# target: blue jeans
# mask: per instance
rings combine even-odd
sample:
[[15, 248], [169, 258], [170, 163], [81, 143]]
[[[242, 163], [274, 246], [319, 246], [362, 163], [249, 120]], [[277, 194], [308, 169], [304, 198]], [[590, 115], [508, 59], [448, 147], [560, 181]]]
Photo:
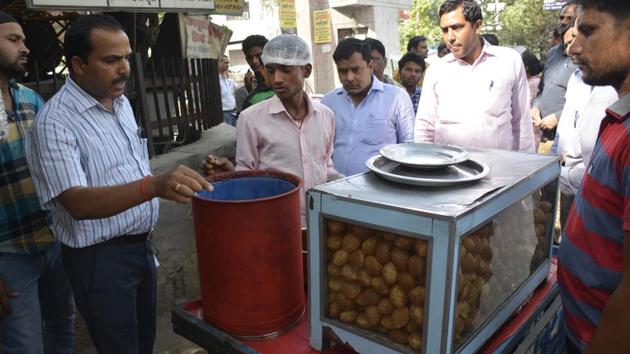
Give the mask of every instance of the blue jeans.
[[232, 126], [236, 126], [236, 118], [237, 116], [234, 110], [229, 110], [231, 111], [223, 111], [223, 114], [224, 122]]
[[60, 253], [60, 244], [56, 243], [46, 251], [29, 254], [0, 253], [0, 275], [6, 279], [9, 285], [19, 295], [10, 301], [13, 312], [10, 316], [0, 318], [0, 342], [6, 354], [39, 354], [43, 353], [70, 354], [74, 352], [74, 306], [71, 289], [62, 265]]

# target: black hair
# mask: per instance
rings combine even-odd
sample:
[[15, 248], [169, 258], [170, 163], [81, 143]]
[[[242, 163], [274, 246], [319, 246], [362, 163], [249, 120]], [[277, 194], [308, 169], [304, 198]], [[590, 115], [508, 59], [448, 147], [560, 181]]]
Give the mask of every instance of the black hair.
[[495, 34], [491, 33], [487, 33], [481, 35], [486, 41], [493, 45], [498, 46], [499, 44], [499, 40], [498, 38]]
[[457, 10], [460, 6], [463, 7], [463, 14], [466, 20], [467, 21], [474, 24], [479, 20], [483, 20], [482, 10], [478, 3], [474, 0], [447, 0], [439, 7], [439, 15], [440, 19], [444, 14]]
[[564, 41], [564, 37], [567, 31], [573, 27], [573, 24], [566, 24], [562, 25], [559, 25], [558, 28], [559, 37], [562, 42]]
[[[438, 46], [437, 49], [437, 53], [438, 57], [442, 57], [439, 55], [446, 49], [448, 50], [445, 42], [441, 41]], [[449, 53], [450, 51], [445, 54], [445, 55]]]
[[386, 56], [385, 48], [382, 42], [376, 39], [372, 38], [365, 38], [364, 43], [370, 47], [370, 51], [375, 50], [378, 52], [385, 58]]
[[525, 67], [526, 71], [529, 76], [537, 75], [542, 72], [543, 68], [541, 61], [537, 58], [535, 54], [528, 50], [522, 51], [521, 57]]
[[268, 41], [267, 38], [261, 35], [250, 35], [243, 40], [242, 45], [242, 50], [244, 54], [252, 48], [257, 47], [264, 48], [264, 47]]
[[414, 36], [408, 41], [407, 48], [407, 52], [409, 52], [414, 48], [415, 48], [422, 42], [426, 42], [427, 40], [428, 39], [424, 36]]
[[68, 67], [72, 72], [72, 57], [80, 57], [86, 63], [87, 59], [93, 48], [90, 37], [91, 33], [94, 29], [98, 29], [110, 31], [120, 31], [124, 32], [122, 25], [113, 17], [109, 15], [97, 14], [80, 16], [76, 21], [71, 24], [65, 34], [64, 41], [64, 53]]
[[402, 56], [400, 60], [398, 61], [398, 65], [399, 71], [402, 71], [405, 65], [409, 62], [413, 62], [417, 64], [421, 67], [423, 72], [424, 72], [426, 68], [426, 64], [423, 58], [419, 55], [415, 53], [406, 53], [406, 54]]
[[594, 9], [600, 12], [605, 12], [611, 15], [615, 18], [618, 23], [621, 23], [630, 20], [630, 1], [626, 0], [576, 0], [572, 2], [586, 9]]
[[562, 6], [560, 11], [561, 13], [563, 9], [564, 10], [567, 6], [572, 5], [576, 5], [576, 2], [572, 0], [568, 0], [570, 1], [566, 1]]
[[363, 41], [355, 38], [346, 38], [339, 42], [333, 54], [333, 58], [335, 62], [348, 59], [355, 53], [360, 53], [363, 59], [369, 64], [371, 60], [370, 52], [371, 52], [370, 46]]

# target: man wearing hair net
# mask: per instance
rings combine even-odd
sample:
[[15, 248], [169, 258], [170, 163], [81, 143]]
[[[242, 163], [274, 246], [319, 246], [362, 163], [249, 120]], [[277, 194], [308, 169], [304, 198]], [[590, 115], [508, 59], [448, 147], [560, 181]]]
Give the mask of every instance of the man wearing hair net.
[[[332, 158], [335, 127], [334, 116], [329, 108], [310, 99], [303, 89], [305, 79], [309, 77], [312, 71], [312, 58], [309, 46], [301, 39], [295, 35], [286, 34], [275, 37], [266, 44], [263, 50], [262, 60], [267, 78], [276, 95], [241, 112], [237, 125], [236, 168], [226, 159], [210, 155], [206, 162], [207, 175], [211, 175], [216, 172], [225, 172], [233, 170], [274, 169], [294, 174], [303, 179], [303, 191], [341, 176], [333, 167]], [[302, 225], [305, 225], [304, 192], [301, 196]]]
[[74, 307], [71, 288], [63, 268], [60, 252], [61, 245], [53, 239], [53, 234], [46, 221], [46, 216], [40, 206], [33, 182], [34, 173], [27, 168], [25, 151], [27, 132], [44, 103], [41, 97], [31, 89], [16, 83], [15, 79], [24, 75], [29, 51], [23, 30], [17, 20], [6, 13], [0, 11], [0, 89], [3, 99], [8, 122], [8, 135], [0, 139], [0, 189], [2, 196], [0, 206], [0, 352], [7, 354], [53, 353], [58, 354], [70, 354], [74, 352], [74, 333], [73, 329]]

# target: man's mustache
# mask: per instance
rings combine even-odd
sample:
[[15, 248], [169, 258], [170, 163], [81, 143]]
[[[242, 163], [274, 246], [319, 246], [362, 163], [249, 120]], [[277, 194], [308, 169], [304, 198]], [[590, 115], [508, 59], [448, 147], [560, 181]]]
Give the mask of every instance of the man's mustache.
[[129, 76], [125, 75], [117, 78], [111, 83], [113, 84], [124, 83], [128, 81], [129, 80]]

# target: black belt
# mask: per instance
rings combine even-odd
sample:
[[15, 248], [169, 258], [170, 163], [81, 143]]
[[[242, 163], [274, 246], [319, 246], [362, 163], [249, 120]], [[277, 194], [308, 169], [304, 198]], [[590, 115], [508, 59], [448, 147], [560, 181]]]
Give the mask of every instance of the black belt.
[[100, 245], [120, 245], [136, 243], [145, 242], [151, 238], [151, 231], [140, 234], [128, 235], [122, 235], [108, 240], [104, 242], [100, 243]]

